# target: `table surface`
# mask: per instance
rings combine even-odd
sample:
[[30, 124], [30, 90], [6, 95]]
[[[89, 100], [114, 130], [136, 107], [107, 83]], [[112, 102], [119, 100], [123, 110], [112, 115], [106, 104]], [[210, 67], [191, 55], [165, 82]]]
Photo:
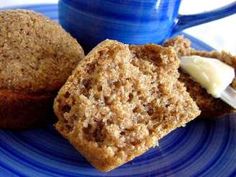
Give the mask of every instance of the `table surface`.
[[[236, 15], [232, 15], [223, 19], [217, 20], [216, 21], [201, 25], [187, 29], [185, 32], [194, 36], [202, 40], [213, 47], [218, 50], [224, 50], [230, 52], [235, 55], [236, 55], [236, 39], [235, 35], [236, 27]], [[202, 12], [214, 9], [220, 7], [229, 3], [234, 2], [234, 0], [216, 0], [212, 1], [198, 0], [199, 1], [191, 0], [182, 0], [180, 11], [181, 14], [190, 14]], [[59, 1], [57, 0], [0, 0], [0, 8], [18, 5], [30, 4], [51, 3], [56, 3]]]

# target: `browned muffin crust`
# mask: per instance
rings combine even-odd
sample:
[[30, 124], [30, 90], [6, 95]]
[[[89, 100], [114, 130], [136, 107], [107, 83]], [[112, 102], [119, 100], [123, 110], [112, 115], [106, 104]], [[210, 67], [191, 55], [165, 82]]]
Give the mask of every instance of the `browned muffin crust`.
[[156, 146], [158, 140], [176, 128], [184, 125], [196, 117], [201, 113], [195, 103], [186, 91], [186, 88], [178, 80], [179, 74], [177, 70], [179, 66], [179, 61], [174, 51], [170, 48], [166, 48], [156, 45], [134, 46], [129, 46], [116, 41], [106, 40], [93, 49], [79, 64], [60, 91], [54, 103], [54, 110], [59, 120], [56, 124], [56, 128], [80, 153], [86, 157], [88, 161], [98, 169], [102, 171], [109, 171], [125, 163], [142, 154], [152, 147]]
[[83, 50], [77, 42], [56, 23], [41, 15], [32, 11], [24, 10], [7, 10], [5, 11], [0, 11], [0, 96], [0, 128], [26, 128], [33, 124], [48, 117], [52, 111], [51, 107], [55, 94], [64, 83], [78, 63], [84, 56]]
[[6, 90], [0, 90], [0, 127], [6, 129], [21, 129], [28, 128], [32, 127], [32, 125], [36, 126], [40, 126], [47, 123], [51, 120], [53, 116], [53, 111], [49, 108], [51, 107], [53, 103], [53, 99], [56, 95], [56, 93], [47, 94], [43, 95], [27, 94]]
[[[193, 81], [191, 77], [187, 74], [181, 71], [180, 70], [181, 75], [179, 80], [183, 82], [187, 88], [187, 90], [190, 94], [199, 107], [201, 111], [201, 116], [204, 117], [214, 117], [226, 114], [226, 113], [230, 113], [236, 111], [231, 107], [225, 103], [221, 100], [213, 97], [203, 88], [197, 82]], [[191, 49], [191, 44], [190, 40], [187, 39], [182, 36], [178, 36], [174, 38], [169, 40], [164, 43], [164, 46], [171, 47], [169, 46], [173, 47], [179, 56], [180, 57], [182, 56], [197, 55], [205, 57], [215, 58], [220, 60], [236, 69], [236, 56], [232, 56], [231, 54], [224, 51], [220, 52], [214, 51], [209, 52], [207, 51], [199, 51], [192, 48]], [[231, 85], [232, 87], [236, 89], [236, 79], [234, 79]]]

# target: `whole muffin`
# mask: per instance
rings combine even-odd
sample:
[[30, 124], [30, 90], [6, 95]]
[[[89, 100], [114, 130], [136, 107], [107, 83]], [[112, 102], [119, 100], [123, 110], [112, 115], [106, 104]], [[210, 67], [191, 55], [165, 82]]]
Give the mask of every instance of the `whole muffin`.
[[24, 10], [8, 10], [6, 11], [0, 11], [0, 128], [20, 129], [24, 128], [28, 128], [42, 123], [48, 121], [53, 114], [52, 108], [53, 100], [59, 90], [78, 63], [84, 56], [84, 51], [75, 39], [74, 39], [56, 23], [41, 15], [32, 11]]

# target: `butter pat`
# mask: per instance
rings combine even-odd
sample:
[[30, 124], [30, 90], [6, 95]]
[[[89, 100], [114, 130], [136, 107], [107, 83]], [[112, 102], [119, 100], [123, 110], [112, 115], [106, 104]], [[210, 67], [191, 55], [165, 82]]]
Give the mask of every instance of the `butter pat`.
[[192, 77], [194, 81], [198, 82], [202, 87], [206, 89], [209, 94], [216, 98], [219, 98], [223, 92], [230, 84], [233, 80], [235, 76], [234, 68], [216, 59], [197, 56], [193, 55], [194, 56], [187, 56], [181, 57], [181, 63], [180, 65], [182, 70], [187, 73]]

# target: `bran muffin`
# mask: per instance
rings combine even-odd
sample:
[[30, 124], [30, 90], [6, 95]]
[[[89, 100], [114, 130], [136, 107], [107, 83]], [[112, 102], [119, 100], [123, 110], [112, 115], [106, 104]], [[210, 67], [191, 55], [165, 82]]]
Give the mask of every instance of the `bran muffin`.
[[[226, 114], [226, 113], [230, 113], [235, 111], [232, 107], [227, 104], [220, 99], [215, 98], [208, 94], [206, 90], [200, 86], [197, 82], [193, 81], [191, 77], [186, 73], [180, 70], [180, 78], [179, 80], [184, 83], [188, 91], [193, 99], [197, 104], [199, 107], [201, 111], [201, 116], [204, 117], [214, 117]], [[179, 57], [184, 56], [195, 55], [212, 58], [215, 58], [231, 66], [236, 69], [236, 56], [232, 56], [231, 54], [224, 51], [220, 52], [214, 51], [207, 52], [209, 51], [199, 51], [192, 48], [191, 47], [191, 42], [187, 39], [182, 36], [178, 36], [174, 38], [169, 40], [164, 43], [164, 46], [169, 47], [173, 47], [177, 53]], [[235, 90], [236, 88], [236, 79], [234, 79], [231, 85]]]
[[52, 106], [53, 104], [53, 100], [59, 90], [78, 63], [84, 56], [83, 50], [77, 42], [56, 23], [41, 15], [32, 11], [24, 10], [8, 10], [4, 11], [0, 11], [0, 128], [8, 128], [12, 129], [27, 128], [38, 125], [53, 116]]
[[54, 111], [58, 118], [56, 125], [56, 129], [94, 166], [101, 171], [109, 171], [129, 161], [142, 154], [151, 148], [156, 146], [159, 139], [178, 127], [183, 126], [200, 114], [199, 109], [186, 90], [183, 84], [178, 81], [179, 72], [178, 74], [179, 61], [173, 49], [150, 44], [142, 46], [129, 46], [113, 40], [105, 40], [95, 47], [78, 65], [59, 92], [54, 103]]

